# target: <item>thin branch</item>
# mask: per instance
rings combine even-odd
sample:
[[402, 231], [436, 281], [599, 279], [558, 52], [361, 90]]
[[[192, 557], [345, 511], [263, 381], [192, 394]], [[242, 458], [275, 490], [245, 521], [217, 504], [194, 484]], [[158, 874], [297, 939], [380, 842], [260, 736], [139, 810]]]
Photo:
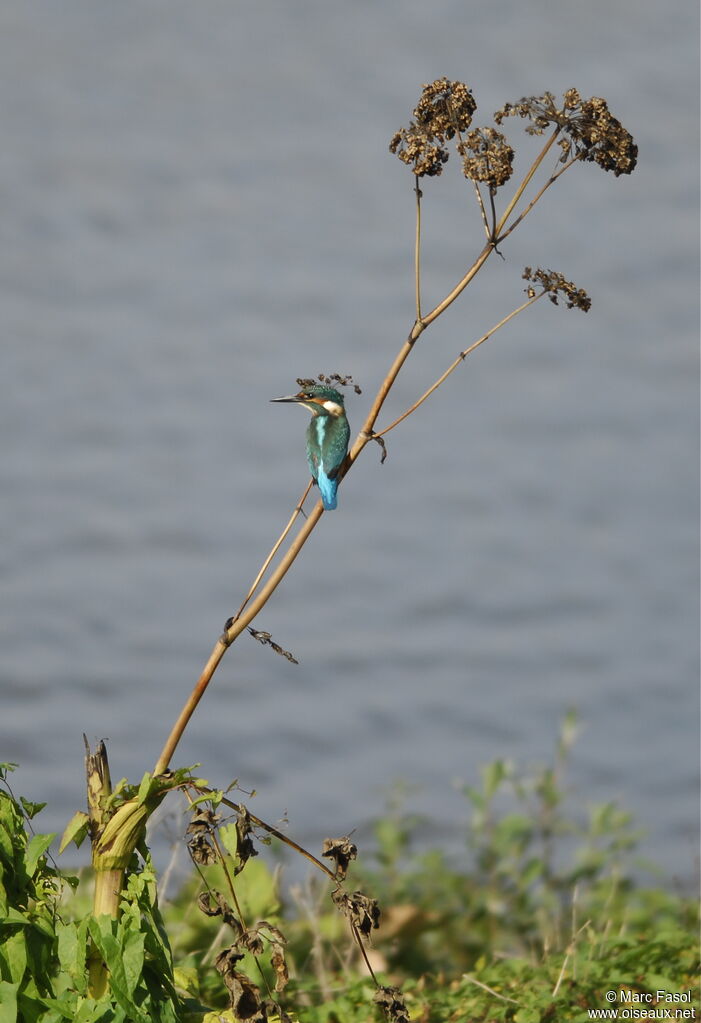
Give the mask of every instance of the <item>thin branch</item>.
[[353, 937], [359, 949], [370, 976], [377, 987], [379, 987], [379, 983], [369, 960], [362, 937], [355, 923], [351, 920], [351, 929]]
[[571, 159], [549, 178], [528, 205], [519, 215], [513, 223], [498, 237], [497, 242], [500, 243], [510, 235], [520, 224], [531, 210], [536, 204], [551, 185], [561, 177], [563, 173], [571, 167], [576, 162], [581, 159], [583, 154], [580, 153]]
[[500, 238], [501, 232], [518, 202], [519, 202], [524, 192], [540, 165], [560, 133], [559, 125], [554, 131], [543, 148], [519, 186], [496, 227], [494, 233], [496, 238]]
[[374, 434], [374, 437], [382, 437], [393, 429], [410, 415], [434, 393], [437, 389], [454, 371], [469, 354], [486, 341], [498, 330], [505, 325], [518, 314], [542, 297], [547, 292], [541, 291], [520, 305], [465, 350], [461, 351], [449, 367], [414, 404], [388, 426], [382, 430]]
[[[484, 228], [487, 239], [490, 240], [493, 236], [493, 223], [491, 230], [489, 225], [483, 200], [479, 186], [479, 183], [475, 180], [473, 184], [477, 200], [480, 210]], [[492, 211], [494, 210], [493, 201], [492, 199]]]
[[297, 518], [302, 512], [304, 502], [313, 484], [313, 480], [310, 480], [288, 523], [266, 558], [248, 592], [234, 618], [234, 620], [238, 619], [247, 604], [256, 590], [262, 578], [283, 542], [289, 533]]
[[416, 340], [422, 331], [447, 309], [458, 297], [479, 271], [491, 254], [494, 248], [494, 243], [489, 239], [485, 246], [469, 270], [453, 289], [428, 315], [424, 317], [418, 331], [416, 324], [410, 336], [412, 341]]
[[[250, 822], [256, 827], [264, 830], [300, 854], [332, 880], [336, 880], [336, 875], [328, 866], [303, 847], [274, 827], [254, 815], [246, 808], [222, 795], [220, 802], [240, 815], [245, 811]], [[214, 795], [214, 791], [204, 786], [195, 785], [191, 786], [198, 795], [207, 794]]]
[[415, 174], [416, 216], [415, 243], [415, 289], [416, 319], [419, 324], [422, 320], [421, 309], [421, 266], [420, 262], [421, 256], [421, 203], [422, 193], [419, 184], [419, 177]]
[[491, 237], [494, 237], [496, 232], [496, 219], [495, 196], [495, 191], [490, 187], [489, 193], [490, 199], [491, 214], [492, 218], [492, 224]]
[[556, 983], [551, 996], [554, 999], [557, 995], [565, 975], [567, 965], [572, 954], [574, 953], [577, 941], [584, 930], [590, 925], [591, 921], [587, 920], [572, 937], [567, 949]]
[[461, 978], [475, 985], [498, 999], [512, 1004], [519, 1005], [519, 1002], [511, 998], [502, 995], [490, 987], [469, 974], [463, 974]]

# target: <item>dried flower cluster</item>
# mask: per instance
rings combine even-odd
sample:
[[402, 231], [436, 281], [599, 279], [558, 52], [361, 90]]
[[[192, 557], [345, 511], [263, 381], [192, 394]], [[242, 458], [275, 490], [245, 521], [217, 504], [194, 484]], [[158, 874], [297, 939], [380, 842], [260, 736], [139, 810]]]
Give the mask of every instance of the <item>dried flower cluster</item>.
[[566, 280], [562, 274], [555, 271], [538, 269], [534, 270], [526, 266], [522, 275], [523, 279], [531, 282], [525, 290], [530, 299], [536, 296], [536, 287], [549, 294], [549, 298], [554, 304], [558, 304], [558, 294], [565, 298], [567, 309], [576, 307], [586, 312], [591, 308], [591, 300], [584, 289], [577, 289], [573, 283]]
[[476, 104], [471, 92], [463, 82], [452, 82], [444, 77], [429, 84], [424, 84], [421, 98], [413, 113], [418, 127], [427, 134], [442, 141], [451, 140], [457, 132], [466, 131], [472, 122], [472, 117], [476, 109]]
[[490, 127], [471, 130], [457, 148], [463, 159], [463, 170], [465, 177], [477, 182], [486, 182], [492, 192], [509, 180], [513, 170], [514, 151], [508, 144], [504, 135], [495, 129]]
[[564, 93], [562, 109], [557, 107], [553, 94], [549, 92], [537, 97], [525, 97], [515, 104], [508, 103], [494, 114], [496, 124], [501, 124], [506, 117], [517, 116], [530, 120], [526, 130], [531, 135], [542, 135], [549, 126], [560, 127], [564, 136], [559, 143], [562, 150], [562, 163], [573, 157], [595, 162], [606, 171], [613, 171], [615, 176], [632, 173], [636, 166], [638, 149], [631, 135], [611, 113], [605, 100], [597, 96], [583, 101], [577, 89], [571, 88]]
[[421, 97], [413, 112], [414, 119], [407, 129], [401, 128], [391, 139], [389, 149], [405, 163], [410, 166], [417, 177], [440, 175], [449, 155], [444, 143], [469, 128], [476, 106], [472, 93], [462, 82], [452, 82], [444, 77], [424, 86]]
[[356, 394], [362, 394], [362, 390], [358, 384], [354, 383], [353, 379], [351, 375], [341, 375], [337, 373], [327, 375], [323, 373], [319, 373], [317, 379], [309, 378], [297, 378], [296, 382], [303, 389], [317, 384], [317, 380], [323, 384], [335, 387], [348, 387], [352, 386]]
[[632, 173], [637, 163], [638, 148], [630, 134], [610, 112], [605, 99], [595, 96], [584, 102], [574, 88], [565, 93], [569, 108], [572, 112], [568, 120], [568, 133], [576, 153], [583, 153], [583, 159], [596, 162], [606, 171], [612, 170], [615, 176]]

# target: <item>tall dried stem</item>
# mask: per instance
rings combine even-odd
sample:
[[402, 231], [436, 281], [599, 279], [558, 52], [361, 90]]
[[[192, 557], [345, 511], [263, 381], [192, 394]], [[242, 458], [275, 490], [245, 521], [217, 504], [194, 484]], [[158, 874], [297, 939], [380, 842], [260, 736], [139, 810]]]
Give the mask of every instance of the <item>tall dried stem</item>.
[[[375, 433], [375, 424], [389, 392], [423, 331], [451, 306], [473, 280], [500, 243], [517, 228], [547, 190], [577, 158], [592, 159], [616, 173], [631, 173], [638, 150], [619, 122], [610, 117], [604, 101], [595, 99], [584, 103], [574, 89], [567, 93], [563, 111], [555, 111], [551, 95], [525, 100], [515, 107], [507, 104], [500, 116], [514, 114], [535, 118], [537, 133], [542, 133], [542, 124], [555, 124], [553, 130], [497, 222], [494, 201], [495, 188], [510, 176], [512, 152], [490, 128], [503, 179], [477, 177], [490, 183], [491, 225], [487, 223], [486, 211], [478, 191], [478, 198], [487, 235], [486, 244], [460, 280], [428, 314], [423, 314], [421, 292], [421, 194], [419, 175], [439, 175], [448, 156], [443, 143], [457, 133], [461, 155], [478, 145], [459, 133], [468, 129], [475, 107], [471, 94], [462, 84], [442, 79], [424, 88], [423, 98], [414, 113], [419, 122], [395, 135], [389, 148], [413, 169], [416, 200], [416, 218], [414, 267], [416, 319], [379, 388], [364, 423], [347, 456], [340, 475], [345, 477], [368, 442], [390, 431], [422, 405], [469, 354], [515, 316], [547, 292], [557, 302], [557, 290], [564, 291], [573, 304], [586, 308], [580, 294], [560, 275], [539, 271], [530, 278], [545, 288], [541, 294], [529, 289], [529, 299], [461, 353], [435, 383], [401, 416], [379, 433]], [[263, 608], [286, 575], [323, 514], [322, 502], [318, 500], [265, 582], [264, 577], [302, 511], [300, 503], [257, 574], [235, 617], [229, 620], [168, 737], [154, 769], [156, 775], [165, 771], [190, 719], [226, 651]], [[523, 212], [510, 221], [524, 194], [565, 125], [569, 126], [571, 159], [545, 183]], [[475, 163], [474, 155], [464, 162]]]

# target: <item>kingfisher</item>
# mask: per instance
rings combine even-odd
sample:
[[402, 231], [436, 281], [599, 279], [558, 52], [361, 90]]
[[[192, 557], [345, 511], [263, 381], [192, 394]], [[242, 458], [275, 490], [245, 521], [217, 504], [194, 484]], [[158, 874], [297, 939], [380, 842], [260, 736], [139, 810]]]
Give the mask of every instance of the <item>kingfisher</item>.
[[272, 399], [270, 401], [296, 403], [311, 412], [312, 416], [306, 435], [306, 450], [309, 467], [314, 483], [318, 484], [325, 510], [334, 510], [337, 506], [338, 474], [347, 454], [350, 437], [350, 429], [345, 412], [343, 395], [332, 387], [321, 385], [310, 385], [303, 388], [298, 394]]

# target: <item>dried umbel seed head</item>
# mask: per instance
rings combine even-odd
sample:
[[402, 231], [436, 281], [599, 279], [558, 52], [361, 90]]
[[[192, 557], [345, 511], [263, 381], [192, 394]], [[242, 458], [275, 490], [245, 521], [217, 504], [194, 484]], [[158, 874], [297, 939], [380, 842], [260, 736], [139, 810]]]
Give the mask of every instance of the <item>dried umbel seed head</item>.
[[449, 140], [458, 132], [464, 132], [469, 128], [476, 106], [472, 93], [463, 82], [452, 82], [444, 77], [429, 84], [424, 84], [421, 98], [413, 112], [416, 123], [426, 134], [442, 141]]
[[355, 393], [359, 395], [363, 393], [359, 385], [354, 382], [352, 376], [348, 374], [342, 375], [335, 373], [328, 375], [323, 373], [319, 373], [316, 379], [310, 378], [297, 378], [296, 383], [303, 389], [316, 385], [318, 381], [326, 385], [334, 387], [353, 387]]
[[540, 96], [525, 97], [515, 104], [507, 103], [494, 114], [494, 120], [500, 126], [505, 118], [517, 116], [530, 121], [525, 130], [529, 135], [541, 135], [553, 124], [563, 125], [565, 120], [562, 112], [558, 110], [553, 94], [547, 92]]
[[410, 167], [417, 177], [440, 175], [449, 155], [444, 143], [469, 128], [476, 106], [470, 90], [462, 82], [451, 82], [446, 78], [442, 78], [424, 86], [421, 97], [413, 112], [414, 118], [407, 129], [401, 128], [391, 139], [389, 149]]
[[583, 153], [583, 159], [595, 162], [606, 171], [613, 171], [615, 176], [632, 173], [637, 163], [638, 148], [630, 134], [610, 112], [606, 100], [599, 97], [593, 97], [573, 109], [573, 114], [568, 120], [568, 133], [572, 141], [574, 150]]
[[402, 162], [410, 166], [417, 177], [426, 176], [439, 176], [442, 172], [443, 165], [448, 159], [448, 151], [439, 144], [432, 141], [430, 136], [419, 130], [413, 122], [409, 129], [400, 129], [392, 138], [389, 145], [390, 151], [396, 154]]
[[513, 169], [514, 151], [508, 144], [502, 133], [490, 127], [472, 130], [457, 147], [463, 158], [463, 170], [465, 177], [474, 181], [487, 183], [493, 192], [510, 179]]
[[614, 172], [615, 176], [632, 173], [636, 166], [638, 149], [631, 135], [609, 111], [606, 100], [596, 96], [584, 101], [576, 89], [572, 88], [564, 93], [562, 108], [558, 108], [553, 95], [547, 91], [542, 96], [524, 98], [515, 104], [507, 104], [494, 114], [496, 123], [500, 125], [505, 117], [518, 116], [529, 120], [526, 130], [529, 134], [540, 135], [550, 126], [560, 127], [564, 137], [558, 143], [562, 151], [561, 162], [576, 158], [595, 162], [605, 170]]
[[573, 283], [566, 280], [563, 274], [555, 271], [538, 269], [534, 270], [526, 266], [522, 275], [523, 279], [531, 282], [525, 290], [529, 298], [536, 297], [538, 287], [542, 293], [548, 293], [551, 302], [558, 305], [558, 294], [565, 299], [567, 308], [578, 308], [586, 312], [591, 308], [591, 300], [584, 289], [577, 289]]

